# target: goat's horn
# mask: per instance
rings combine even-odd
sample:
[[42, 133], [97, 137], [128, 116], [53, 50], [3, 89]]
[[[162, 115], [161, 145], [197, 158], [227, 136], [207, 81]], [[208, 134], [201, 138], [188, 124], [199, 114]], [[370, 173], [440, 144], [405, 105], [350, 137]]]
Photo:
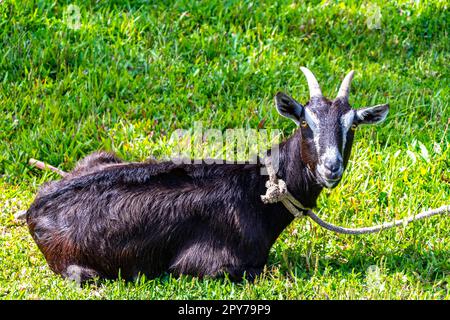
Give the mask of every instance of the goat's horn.
[[354, 72], [352, 69], [346, 76], [342, 82], [338, 93], [337, 98], [343, 98], [346, 100], [348, 100], [348, 98], [350, 90], [350, 86], [354, 73]]
[[304, 67], [300, 67], [301, 70], [304, 74], [307, 80], [310, 93], [310, 98], [317, 97], [321, 97], [323, 96], [318, 82], [314, 75], [313, 74], [310, 70]]

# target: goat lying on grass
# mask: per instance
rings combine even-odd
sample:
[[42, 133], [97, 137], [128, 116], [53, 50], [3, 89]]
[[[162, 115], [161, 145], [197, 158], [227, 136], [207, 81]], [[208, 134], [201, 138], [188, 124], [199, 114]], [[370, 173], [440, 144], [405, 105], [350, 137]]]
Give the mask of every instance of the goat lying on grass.
[[[60, 180], [46, 184], [40, 191], [25, 215], [30, 233], [53, 271], [66, 277], [82, 282], [94, 278], [117, 278], [132, 279], [141, 273], [151, 278], [167, 271], [176, 274], [188, 274], [198, 276], [219, 276], [227, 273], [232, 280], [240, 280], [244, 274], [250, 280], [261, 272], [267, 260], [269, 250], [279, 235], [294, 218], [281, 203], [264, 204], [260, 196], [265, 193], [267, 176], [261, 175], [262, 164], [176, 164], [170, 161], [157, 163], [124, 163], [114, 155], [102, 152], [92, 154], [80, 162], [75, 169]], [[276, 175], [285, 181], [289, 192], [306, 207], [314, 207], [318, 196], [323, 187], [334, 188], [340, 180], [350, 155], [356, 127], [361, 124], [377, 123], [385, 119], [388, 112], [388, 104], [354, 110], [348, 103], [349, 86], [354, 72], [349, 73], [343, 81], [336, 99], [330, 101], [324, 97], [314, 76], [308, 69], [302, 68], [310, 89], [310, 100], [303, 106], [285, 93], [278, 93], [275, 98], [278, 113], [295, 121], [300, 127], [291, 137], [279, 145], [279, 170]]]

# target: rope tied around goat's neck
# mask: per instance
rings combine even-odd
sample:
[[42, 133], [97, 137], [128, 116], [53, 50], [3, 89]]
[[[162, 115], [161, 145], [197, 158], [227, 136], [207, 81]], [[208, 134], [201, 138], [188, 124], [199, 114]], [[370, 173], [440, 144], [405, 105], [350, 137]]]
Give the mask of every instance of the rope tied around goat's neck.
[[304, 213], [296, 208], [299, 208], [305, 212], [311, 209], [304, 206], [288, 191], [287, 187], [285, 182], [277, 177], [273, 167], [271, 163], [271, 158], [267, 157], [265, 160], [267, 173], [268, 173], [269, 179], [266, 183], [266, 187], [267, 189], [266, 194], [261, 196], [263, 203], [267, 204], [271, 203], [282, 202], [287, 209], [297, 218], [301, 218], [304, 217]]
[[346, 228], [334, 225], [323, 220], [316, 215], [311, 209], [304, 206], [288, 191], [286, 183], [277, 177], [272, 165], [270, 157], [265, 158], [266, 169], [269, 176], [269, 180], [266, 183], [267, 190], [265, 195], [261, 195], [261, 200], [266, 204], [281, 202], [295, 218], [300, 218], [307, 216], [320, 226], [326, 229], [337, 233], [346, 234], [363, 234], [374, 233], [402, 225], [405, 226], [414, 221], [430, 217], [439, 214], [450, 213], [450, 205], [445, 205], [435, 209], [424, 211], [416, 215], [412, 215], [401, 220], [397, 220], [369, 227], [357, 228]]

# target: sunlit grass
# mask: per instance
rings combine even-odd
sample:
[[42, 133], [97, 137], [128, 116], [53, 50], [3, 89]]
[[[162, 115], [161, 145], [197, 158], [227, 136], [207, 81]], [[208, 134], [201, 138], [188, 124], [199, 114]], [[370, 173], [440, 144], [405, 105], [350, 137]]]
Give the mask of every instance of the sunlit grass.
[[[333, 98], [344, 75], [353, 68], [356, 72], [349, 101], [355, 108], [389, 102], [391, 109], [386, 122], [378, 126], [358, 128], [350, 164], [339, 187], [319, 197], [318, 213], [331, 222], [345, 226], [366, 226], [404, 217], [416, 212], [450, 203], [450, 141], [448, 6], [444, 1], [401, 1], [394, 3], [379, 2], [382, 16], [380, 28], [368, 28], [367, 21], [371, 8], [362, 2], [340, 1], [287, 1], [260, 3], [249, 1], [179, 2], [165, 5], [138, 1], [112, 1], [37, 2], [6, 0], [0, 4], [0, 227], [0, 298], [27, 299], [407, 299], [450, 299], [450, 218], [438, 217], [374, 235], [348, 236], [332, 234], [304, 220], [294, 222], [283, 232], [271, 251], [266, 271], [254, 283], [184, 277], [178, 279], [166, 274], [156, 279], [140, 279], [129, 284], [119, 281], [103, 282], [80, 288], [52, 273], [23, 224], [14, 221], [13, 214], [27, 208], [41, 183], [57, 178], [54, 174], [30, 168], [27, 164], [28, 158], [37, 158], [69, 171], [78, 159], [97, 149], [112, 150], [128, 161], [143, 160], [151, 156], [161, 159], [172, 155], [168, 138], [176, 128], [190, 129], [197, 120], [206, 128], [249, 128], [280, 129], [286, 138], [293, 132], [294, 124], [279, 117], [273, 106], [273, 97], [278, 90], [287, 92], [303, 103], [308, 99], [307, 83], [298, 68], [305, 65], [315, 73], [326, 95]], [[63, 20], [63, 14], [68, 4], [76, 4], [82, 13], [80, 30], [71, 30]]]

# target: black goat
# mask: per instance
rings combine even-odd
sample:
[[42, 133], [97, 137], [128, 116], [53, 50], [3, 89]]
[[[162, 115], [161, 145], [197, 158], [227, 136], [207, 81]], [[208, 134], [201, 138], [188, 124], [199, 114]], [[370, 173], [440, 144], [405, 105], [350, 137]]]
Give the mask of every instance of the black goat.
[[[80, 162], [75, 169], [61, 180], [49, 183], [42, 188], [26, 214], [30, 233], [53, 271], [66, 277], [82, 282], [95, 277], [132, 279], [139, 274], [154, 277], [165, 271], [198, 276], [218, 276], [228, 272], [231, 279], [240, 280], [245, 273], [250, 280], [261, 272], [267, 260], [269, 250], [279, 235], [294, 218], [281, 203], [263, 204], [260, 196], [265, 193], [267, 176], [261, 175], [262, 163], [250, 164], [177, 164], [172, 162], [150, 163], [124, 163], [112, 154], [94, 153]], [[379, 122], [384, 119], [388, 111], [387, 104], [353, 111], [348, 103], [348, 94], [353, 71], [346, 76], [336, 99], [331, 101], [323, 97], [316, 79], [308, 69], [303, 68], [310, 90], [310, 100], [304, 107], [287, 95], [278, 92], [275, 99], [279, 113], [292, 119], [301, 127], [288, 139], [279, 145], [279, 177], [285, 181], [290, 192], [305, 206], [313, 208], [323, 187], [332, 188], [338, 184], [349, 157], [355, 129], [358, 124]]]

